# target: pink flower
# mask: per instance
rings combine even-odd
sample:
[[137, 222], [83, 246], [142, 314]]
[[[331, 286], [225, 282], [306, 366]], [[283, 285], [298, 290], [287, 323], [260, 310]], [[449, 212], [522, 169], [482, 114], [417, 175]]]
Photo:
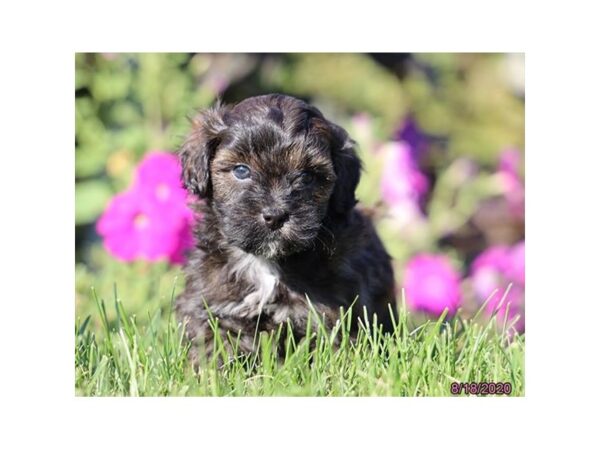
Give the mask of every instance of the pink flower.
[[405, 289], [407, 304], [411, 309], [439, 315], [447, 308], [450, 314], [455, 314], [461, 300], [460, 287], [460, 276], [445, 256], [432, 254], [421, 254], [412, 258], [405, 267], [403, 284]]
[[361, 147], [365, 147], [368, 148], [372, 146], [374, 139], [373, 120], [368, 114], [364, 113], [358, 113], [352, 117], [351, 121], [352, 129], [352, 136], [360, 143]]
[[524, 217], [525, 199], [525, 188], [520, 173], [520, 166], [522, 162], [522, 157], [520, 152], [515, 149], [508, 149], [501, 152], [498, 168], [498, 172], [504, 193], [508, 202], [509, 210], [514, 217]]
[[482, 304], [496, 289], [497, 291], [485, 307], [488, 314], [492, 314], [498, 307], [508, 287], [512, 283], [510, 290], [496, 316], [503, 320], [506, 314], [510, 322], [518, 313], [520, 317], [514, 328], [521, 333], [525, 330], [524, 311], [525, 269], [525, 245], [523, 241], [511, 247], [503, 246], [496, 246], [488, 248], [475, 259], [471, 267], [471, 276], [472, 284], [477, 300]]
[[188, 194], [182, 185], [181, 180], [181, 167], [178, 158], [174, 155], [170, 153], [153, 151], [146, 154], [144, 158], [140, 163], [137, 168], [132, 187], [133, 190], [143, 190], [147, 196], [153, 197], [156, 202], [161, 204], [188, 208], [186, 202]]
[[109, 203], [97, 224], [97, 231], [103, 237], [104, 245], [108, 252], [122, 261], [132, 261], [138, 259], [153, 261], [165, 259], [172, 263], [182, 263], [185, 258], [185, 253], [193, 244], [192, 231], [194, 216], [187, 204], [187, 191], [181, 186], [180, 176], [181, 170], [177, 157], [171, 154], [162, 152], [150, 152], [137, 168], [133, 183], [130, 189], [115, 196]]
[[384, 159], [384, 166], [381, 184], [381, 191], [384, 201], [390, 205], [396, 216], [404, 218], [407, 223], [412, 219], [422, 217], [420, 204], [429, 188], [427, 179], [419, 170], [412, 156], [410, 147], [405, 142], [389, 142], [381, 148]]

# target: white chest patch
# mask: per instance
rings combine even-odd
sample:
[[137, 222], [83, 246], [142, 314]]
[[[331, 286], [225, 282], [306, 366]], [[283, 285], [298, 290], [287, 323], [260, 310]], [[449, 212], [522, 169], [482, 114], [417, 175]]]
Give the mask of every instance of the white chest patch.
[[276, 265], [265, 259], [239, 251], [235, 256], [236, 262], [230, 267], [230, 274], [237, 282], [242, 280], [254, 287], [253, 291], [249, 294], [245, 296], [241, 302], [237, 301], [230, 304], [230, 311], [237, 315], [251, 317], [258, 316], [265, 305], [273, 300], [275, 291], [279, 278], [279, 274]]

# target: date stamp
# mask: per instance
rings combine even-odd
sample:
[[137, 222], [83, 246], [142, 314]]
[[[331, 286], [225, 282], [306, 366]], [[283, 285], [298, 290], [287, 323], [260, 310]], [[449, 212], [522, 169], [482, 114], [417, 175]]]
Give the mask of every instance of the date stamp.
[[480, 396], [497, 395], [502, 395], [509, 396], [512, 392], [512, 383], [508, 382], [472, 382], [468, 383], [464, 382], [453, 382], [450, 386], [450, 391], [452, 395], [476, 395]]

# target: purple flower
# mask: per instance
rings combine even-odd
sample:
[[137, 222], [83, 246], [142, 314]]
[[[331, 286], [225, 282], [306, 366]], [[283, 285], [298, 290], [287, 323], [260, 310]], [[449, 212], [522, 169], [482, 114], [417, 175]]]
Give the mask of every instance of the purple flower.
[[513, 283], [504, 302], [498, 311], [498, 316], [502, 321], [506, 314], [510, 322], [518, 313], [520, 317], [515, 325], [515, 329], [520, 332], [525, 331], [524, 306], [525, 276], [525, 245], [523, 241], [511, 247], [505, 246], [496, 246], [488, 248], [473, 261], [471, 268], [471, 279], [474, 292], [477, 300], [482, 304], [496, 289], [497, 291], [485, 307], [488, 314], [492, 314], [498, 307], [509, 285]]
[[502, 172], [504, 172], [516, 178], [518, 178], [520, 162], [521, 158], [519, 151], [515, 149], [506, 149], [501, 152], [499, 159], [498, 169]]
[[383, 146], [381, 150], [384, 160], [384, 165], [381, 184], [381, 191], [383, 199], [395, 211], [395, 215], [403, 217], [409, 220], [413, 218], [422, 216], [420, 205], [429, 188], [428, 180], [419, 170], [412, 156], [410, 146], [403, 142], [389, 142]]
[[192, 229], [194, 216], [187, 204], [187, 191], [181, 186], [180, 176], [181, 170], [177, 157], [169, 153], [159, 152], [150, 152], [137, 168], [133, 183], [130, 189], [115, 196], [109, 203], [97, 224], [97, 231], [103, 237], [104, 245], [108, 252], [122, 261], [132, 261], [138, 259], [153, 261], [165, 259], [172, 263], [182, 263], [185, 257], [185, 253], [193, 244]]
[[419, 254], [409, 261], [405, 268], [403, 284], [405, 289], [407, 305], [412, 309], [439, 315], [447, 308], [451, 315], [455, 313], [461, 300], [460, 285], [460, 276], [444, 255], [426, 254]]
[[396, 133], [395, 139], [406, 142], [410, 147], [412, 156], [416, 161], [419, 161], [427, 150], [429, 145], [429, 140], [426, 134], [421, 130], [416, 121], [412, 116], [406, 117], [398, 131]]

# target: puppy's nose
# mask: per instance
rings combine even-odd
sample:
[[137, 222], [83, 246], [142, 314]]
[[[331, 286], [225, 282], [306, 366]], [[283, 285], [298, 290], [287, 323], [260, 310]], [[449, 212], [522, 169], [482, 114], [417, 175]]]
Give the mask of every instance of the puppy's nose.
[[288, 220], [289, 216], [288, 212], [281, 209], [273, 208], [265, 208], [262, 213], [262, 216], [265, 223], [271, 230], [275, 230], [279, 228]]

